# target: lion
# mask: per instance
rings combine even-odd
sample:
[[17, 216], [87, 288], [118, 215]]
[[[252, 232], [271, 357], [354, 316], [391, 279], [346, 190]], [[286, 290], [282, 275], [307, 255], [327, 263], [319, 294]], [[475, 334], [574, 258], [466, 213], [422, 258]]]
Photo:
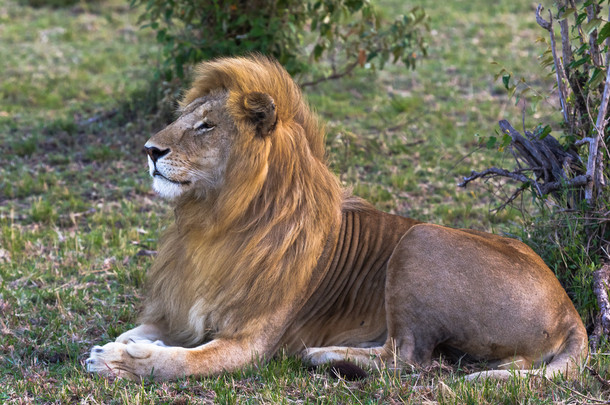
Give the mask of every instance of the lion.
[[303, 99], [300, 89], [277, 61], [259, 55], [203, 61], [197, 68], [194, 83], [182, 99], [177, 120], [150, 138], [145, 145], [153, 189], [174, 205], [175, 219], [159, 242], [158, 254], [148, 273], [146, 293], [137, 327], [120, 335], [114, 342], [94, 347], [86, 363], [87, 371], [107, 376], [164, 380], [192, 376], [207, 376], [240, 368], [258, 359], [269, 359], [281, 349], [314, 365], [346, 360], [367, 367], [425, 366], [442, 351], [462, 353], [486, 362], [490, 369], [468, 376], [472, 378], [507, 378], [512, 375], [574, 376], [587, 358], [587, 333], [576, 309], [553, 273], [532, 249], [516, 240], [477, 231], [448, 228], [382, 212], [344, 188], [325, 162], [324, 128]]

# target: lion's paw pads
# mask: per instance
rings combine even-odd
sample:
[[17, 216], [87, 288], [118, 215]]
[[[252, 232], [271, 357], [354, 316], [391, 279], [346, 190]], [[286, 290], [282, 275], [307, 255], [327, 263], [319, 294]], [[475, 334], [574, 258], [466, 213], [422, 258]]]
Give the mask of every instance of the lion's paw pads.
[[106, 375], [114, 374], [114, 369], [113, 364], [121, 359], [121, 356], [125, 349], [125, 344], [112, 342], [102, 346], [94, 346], [91, 351], [90, 356], [85, 362], [86, 366], [88, 372], [100, 373]]

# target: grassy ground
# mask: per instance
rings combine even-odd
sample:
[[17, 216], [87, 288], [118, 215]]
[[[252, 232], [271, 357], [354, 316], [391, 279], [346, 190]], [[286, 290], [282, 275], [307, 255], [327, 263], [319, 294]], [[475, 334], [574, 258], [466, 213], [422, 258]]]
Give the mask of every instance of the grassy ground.
[[[134, 94], [144, 100], [158, 52], [152, 33], [135, 28], [136, 15], [118, 0], [92, 2], [61, 9], [33, 9], [16, 2], [0, 0], [0, 148], [0, 402], [17, 403], [281, 403], [395, 403], [399, 402], [498, 403], [598, 402], [610, 398], [608, 390], [586, 372], [576, 381], [515, 380], [505, 383], [489, 382], [465, 383], [459, 378], [468, 370], [442, 365], [395, 374], [388, 371], [374, 372], [374, 377], [355, 383], [331, 378], [324, 370], [308, 370], [296, 359], [283, 357], [234, 373], [203, 380], [189, 379], [164, 384], [111, 381], [87, 375], [82, 365], [92, 345], [110, 340], [134, 324], [144, 276], [160, 232], [169, 219], [170, 208], [151, 193], [142, 145], [161, 124], [155, 117], [132, 114]], [[500, 69], [492, 60], [543, 89], [550, 89], [552, 80], [539, 81], [536, 56], [544, 50], [533, 44], [540, 32], [534, 23], [532, 3], [523, 0], [494, 2], [482, 0], [445, 2], [442, 7], [418, 0], [431, 14], [430, 57], [413, 73], [394, 66], [376, 76], [363, 71], [343, 81], [324, 84], [307, 90], [308, 99], [328, 122], [332, 168], [361, 195], [386, 210], [446, 224], [504, 231], [519, 219], [515, 212], [487, 213], [499, 201], [482, 186], [461, 190], [455, 187], [461, 176], [505, 158], [477, 152], [477, 136], [493, 133], [500, 118], [521, 122], [521, 108], [508, 99], [493, 75]], [[608, 344], [591, 357], [591, 365], [607, 379], [610, 372]], [[527, 113], [527, 126], [555, 118], [551, 105], [543, 103], [536, 114]], [[384, 10], [391, 16], [405, 9], [400, 0], [385, 1]]]

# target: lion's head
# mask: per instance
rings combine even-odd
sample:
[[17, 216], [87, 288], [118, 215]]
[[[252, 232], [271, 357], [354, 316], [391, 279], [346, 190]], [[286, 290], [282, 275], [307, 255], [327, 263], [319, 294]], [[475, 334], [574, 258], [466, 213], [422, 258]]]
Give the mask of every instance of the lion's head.
[[[256, 162], [249, 162], [248, 173], [257, 178], [265, 177], [268, 168], [266, 163], [271, 144], [282, 144], [280, 137], [291, 136], [296, 132], [307, 139], [309, 152], [316, 158], [322, 160], [324, 155], [322, 131], [316, 119], [303, 101], [299, 90], [287, 73], [277, 62], [259, 56], [246, 58], [219, 59], [199, 65], [193, 87], [186, 93], [181, 103], [179, 118], [166, 128], [152, 137], [146, 144], [150, 174], [153, 178], [153, 187], [161, 196], [171, 199], [178, 197], [191, 190], [200, 197], [224, 186], [228, 166], [237, 168], [243, 164], [245, 155], [256, 157]], [[243, 171], [235, 176], [245, 177]]]
[[226, 110], [227, 90], [216, 92], [197, 99], [182, 108], [180, 117], [165, 129], [151, 138], [145, 146], [148, 156], [149, 172], [153, 179], [153, 188], [160, 195], [167, 198], [175, 198], [192, 189], [208, 190], [217, 188], [223, 180], [231, 143], [236, 131], [234, 121]]

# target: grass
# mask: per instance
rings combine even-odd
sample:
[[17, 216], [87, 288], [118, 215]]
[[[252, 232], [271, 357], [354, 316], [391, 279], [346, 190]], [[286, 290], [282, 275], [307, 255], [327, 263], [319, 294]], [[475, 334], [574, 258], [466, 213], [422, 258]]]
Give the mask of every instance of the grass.
[[[461, 378], [467, 370], [445, 364], [397, 373], [382, 369], [364, 381], [348, 382], [332, 378], [326, 370], [309, 370], [297, 359], [284, 356], [236, 372], [206, 379], [187, 379], [166, 383], [112, 381], [85, 374], [83, 364], [92, 345], [108, 341], [134, 325], [144, 277], [159, 235], [170, 220], [171, 209], [151, 192], [141, 145], [163, 124], [156, 117], [132, 113], [145, 98], [158, 51], [152, 32], [136, 29], [137, 15], [118, 0], [79, 2], [69, 8], [29, 8], [25, 4], [0, 0], [0, 30], [4, 42], [0, 50], [0, 240], [0, 402], [9, 403], [379, 403], [522, 403], [591, 402], [608, 400], [610, 391], [586, 371], [575, 381], [531, 379], [464, 383]], [[328, 143], [333, 170], [360, 195], [372, 201], [381, 209], [449, 225], [508, 232], [520, 219], [516, 211], [488, 214], [499, 201], [485, 186], [456, 189], [456, 182], [471, 170], [502, 163], [505, 156], [477, 151], [477, 137], [495, 133], [497, 119], [506, 118], [515, 124], [521, 120], [521, 106], [515, 106], [494, 77], [499, 67], [489, 63], [494, 60], [541, 89], [550, 89], [553, 83], [537, 70], [537, 55], [543, 52], [533, 42], [538, 35], [531, 3], [524, 1], [489, 2], [482, 0], [446, 2], [442, 8], [417, 0], [431, 14], [430, 55], [413, 73], [395, 65], [377, 74], [363, 70], [340, 82], [329, 82], [307, 90], [307, 97], [328, 123]], [[606, 380], [610, 374], [609, 344], [605, 342], [589, 363]], [[553, 106], [542, 102], [535, 114], [527, 113], [527, 126], [556, 121]], [[400, 12], [404, 7], [399, 0], [387, 0], [382, 7], [389, 16]]]

